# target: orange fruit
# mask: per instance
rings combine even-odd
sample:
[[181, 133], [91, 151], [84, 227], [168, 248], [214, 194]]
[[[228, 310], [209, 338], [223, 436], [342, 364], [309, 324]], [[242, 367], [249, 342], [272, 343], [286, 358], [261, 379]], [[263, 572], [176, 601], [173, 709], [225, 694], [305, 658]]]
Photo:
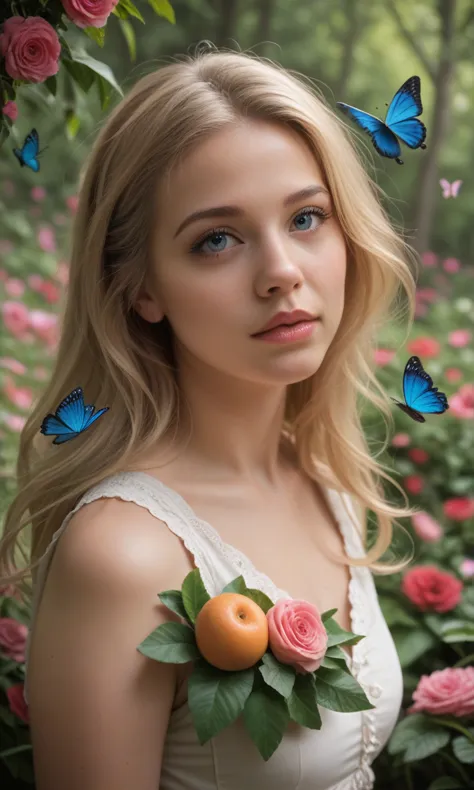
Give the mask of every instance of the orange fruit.
[[268, 648], [268, 624], [265, 612], [251, 599], [238, 593], [222, 593], [206, 602], [198, 614], [195, 623], [195, 634], [197, 646], [205, 659], [212, 665], [222, 670], [237, 671], [249, 668], [259, 661]]

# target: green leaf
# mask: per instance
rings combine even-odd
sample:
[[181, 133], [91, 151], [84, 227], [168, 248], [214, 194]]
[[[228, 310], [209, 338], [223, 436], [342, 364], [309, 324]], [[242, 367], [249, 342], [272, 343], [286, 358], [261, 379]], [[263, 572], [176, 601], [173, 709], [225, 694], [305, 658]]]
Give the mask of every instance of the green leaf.
[[194, 623], [198, 614], [201, 609], [210, 599], [210, 597], [206, 590], [198, 568], [196, 568], [187, 575], [183, 582], [181, 591], [184, 607], [187, 614], [192, 623]]
[[141, 13], [131, 0], [120, 0], [120, 1], [115, 8], [114, 12], [120, 19], [124, 20], [131, 16], [136, 18], [144, 24], [146, 23]]
[[275, 605], [268, 596], [264, 593], [257, 589], [249, 588], [243, 593], [245, 595], [258, 604], [265, 614]]
[[189, 620], [183, 601], [183, 597], [181, 591], [177, 590], [168, 590], [158, 594], [158, 596], [163, 605], [180, 617]]
[[195, 728], [201, 745], [205, 743], [226, 727], [233, 723], [242, 712], [252, 690], [254, 679], [254, 668], [237, 672], [228, 672], [215, 668], [203, 660], [196, 662], [188, 681], [188, 702]]
[[405, 718], [398, 722], [388, 743], [388, 751], [390, 755], [395, 755], [401, 752], [405, 751], [412, 739], [429, 730], [433, 725], [429, 718], [423, 714], [408, 714]]
[[463, 786], [459, 781], [448, 776], [444, 776], [438, 778], [433, 782], [429, 785], [428, 790], [458, 790], [458, 788], [462, 788]]
[[263, 665], [258, 668], [266, 684], [274, 689], [285, 698], [288, 698], [291, 694], [295, 683], [296, 673], [295, 669], [288, 665], [281, 664], [270, 652], [266, 652], [262, 657]]
[[131, 61], [134, 62], [136, 59], [136, 40], [135, 33], [133, 27], [129, 21], [127, 20], [120, 19], [119, 22], [121, 29], [127, 43], [128, 48]]
[[442, 640], [446, 643], [465, 642], [467, 641], [472, 642], [474, 641], [474, 623], [464, 620], [453, 620], [444, 621], [441, 636]]
[[45, 80], [43, 84], [47, 89], [53, 96], [56, 96], [57, 90], [57, 80], [56, 75], [53, 75]]
[[242, 575], [240, 575], [232, 580], [232, 581], [223, 588], [222, 593], [235, 593], [244, 595], [247, 591], [247, 588], [244, 579]]
[[326, 650], [325, 657], [345, 661], [346, 654], [338, 645], [331, 647]]
[[338, 611], [336, 607], [333, 609], [327, 610], [326, 612], [322, 613], [321, 618], [324, 624], [329, 618], [330, 618]]
[[280, 744], [289, 722], [290, 716], [287, 704], [280, 694], [262, 682], [262, 684], [253, 689], [245, 704], [243, 715], [244, 725], [252, 740], [265, 761], [269, 759]]
[[321, 667], [328, 669], [339, 671], [344, 671], [348, 673], [348, 674], [352, 674], [344, 658], [332, 658], [325, 655], [321, 664]]
[[358, 635], [344, 630], [339, 625], [332, 617], [328, 617], [324, 624], [325, 627], [328, 634], [328, 642], [327, 644], [328, 648], [338, 645], [344, 644], [347, 645], [354, 645], [361, 641], [365, 637], [362, 635]]
[[81, 124], [80, 118], [72, 111], [66, 111], [66, 130], [68, 139], [73, 140], [76, 136]]
[[103, 47], [105, 42], [105, 27], [100, 28], [92, 27], [83, 28], [83, 32], [93, 41], [101, 47]]
[[95, 78], [94, 72], [81, 64], [74, 61], [63, 58], [63, 64], [66, 70], [77, 84], [81, 87], [84, 92], [88, 92], [94, 82]]
[[436, 637], [430, 632], [425, 629], [420, 628], [417, 630], [412, 629], [408, 630], [401, 630], [394, 628], [392, 632], [402, 668], [406, 668], [419, 658], [438, 644]]
[[406, 612], [402, 605], [393, 597], [380, 595], [379, 598], [379, 602], [385, 619], [390, 629], [395, 625], [410, 626], [416, 627], [417, 623], [416, 619]]
[[[452, 744], [454, 753], [457, 758], [461, 763], [468, 764], [474, 764], [474, 743], [464, 736], [459, 736], [454, 739]], [[474, 735], [474, 728], [470, 728], [470, 732]]]
[[194, 632], [189, 626], [179, 623], [169, 622], [159, 626], [152, 632], [147, 637], [137, 648], [139, 652], [148, 657], [161, 662], [170, 663], [186, 663], [200, 658], [200, 653], [196, 645]]
[[287, 702], [289, 712], [291, 719], [303, 726], [313, 729], [319, 730], [322, 726], [322, 722], [317, 703], [318, 703], [315, 677], [312, 672], [305, 675], [297, 674], [294, 686], [292, 693]]
[[170, 23], [175, 24], [176, 20], [174, 11], [169, 1], [170, 0], [147, 0], [157, 15], [166, 18]]
[[73, 50], [72, 55], [73, 61], [84, 66], [92, 72], [100, 76], [114, 88], [120, 96], [124, 96], [122, 90], [118, 84], [112, 71], [108, 65], [93, 58], [85, 52], [81, 50]]
[[372, 709], [376, 706], [371, 704], [363, 690], [354, 677], [341, 670], [330, 670], [322, 667], [316, 671], [316, 688], [318, 704], [331, 710], [342, 712], [353, 712]]
[[450, 742], [450, 733], [446, 730], [439, 728], [437, 729], [429, 730], [413, 738], [408, 745], [403, 758], [403, 762], [407, 763], [421, 760], [436, 753]]
[[22, 744], [20, 745], [6, 749], [0, 752], [0, 759], [3, 759], [19, 753], [32, 750], [32, 744]]

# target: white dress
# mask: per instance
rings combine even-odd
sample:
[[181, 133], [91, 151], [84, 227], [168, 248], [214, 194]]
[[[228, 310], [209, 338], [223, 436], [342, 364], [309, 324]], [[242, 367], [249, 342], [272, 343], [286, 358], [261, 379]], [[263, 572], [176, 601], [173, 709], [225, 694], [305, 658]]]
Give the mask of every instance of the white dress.
[[[172, 712], [165, 742], [159, 790], [314, 790], [370, 790], [375, 782], [371, 764], [386, 743], [396, 723], [401, 706], [403, 685], [401, 668], [393, 640], [380, 609], [371, 571], [364, 567], [351, 567], [350, 598], [352, 631], [365, 636], [353, 649], [352, 659], [347, 655], [348, 666], [375, 707], [368, 711], [349, 713], [334, 712], [321, 707], [322, 730], [313, 730], [297, 726], [286, 731], [278, 748], [267, 762], [263, 760], [239, 719], [202, 746], [196, 737], [187, 703]], [[242, 574], [248, 587], [261, 589], [274, 601], [291, 595], [275, 587], [271, 579], [258, 571], [244, 554], [224, 542], [213, 527], [199, 518], [179, 494], [148, 474], [140, 472], [125, 472], [108, 478], [85, 494], [54, 535], [39, 567], [33, 597], [31, 623], [26, 653], [26, 670], [34, 620], [55, 546], [71, 517], [81, 506], [101, 497], [115, 497], [137, 504], [165, 523], [184, 543], [193, 556], [209, 595], [216, 596], [233, 578]], [[364, 555], [360, 537], [347, 513], [344, 503], [353, 512], [349, 497], [328, 489], [325, 494], [340, 529], [348, 555], [355, 557]], [[25, 702], [29, 698], [25, 676]]]

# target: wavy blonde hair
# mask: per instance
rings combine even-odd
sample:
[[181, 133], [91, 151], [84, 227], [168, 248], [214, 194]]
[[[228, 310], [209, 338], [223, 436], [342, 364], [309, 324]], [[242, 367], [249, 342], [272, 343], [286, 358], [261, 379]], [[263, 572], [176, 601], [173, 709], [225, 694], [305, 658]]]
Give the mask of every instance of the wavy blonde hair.
[[[368, 399], [389, 418], [389, 400], [373, 373], [373, 351], [376, 334], [385, 318], [413, 308], [414, 279], [407, 261], [412, 256], [384, 213], [376, 186], [367, 175], [344, 126], [310, 82], [272, 62], [247, 53], [210, 51], [182, 57], [141, 78], [109, 116], [93, 146], [81, 181], [78, 210], [74, 222], [69, 285], [61, 323], [61, 334], [52, 378], [37, 401], [21, 433], [17, 470], [17, 493], [7, 512], [0, 550], [0, 577], [23, 588], [29, 572], [35, 579], [35, 568], [62, 521], [89, 488], [130, 465], [172, 431], [179, 416], [180, 396], [174, 372], [172, 332], [166, 320], [154, 325], [142, 320], [133, 308], [150, 267], [150, 236], [154, 207], [150, 200], [159, 178], [166, 178], [181, 158], [211, 135], [243, 118], [266, 120], [292, 128], [306, 141], [323, 171], [345, 236], [349, 255], [345, 304], [341, 324], [318, 372], [309, 379], [288, 386], [284, 430], [294, 443], [301, 467], [314, 479], [324, 479], [352, 495], [362, 509], [372, 511], [377, 520], [376, 540], [363, 559], [344, 558], [344, 563], [367, 565], [379, 571], [399, 570], [408, 559], [389, 564], [377, 562], [392, 544], [394, 520], [409, 513], [385, 501], [383, 479], [402, 489], [369, 451], [361, 425], [359, 398]], [[89, 402], [110, 407], [110, 413], [72, 443], [55, 446], [38, 434], [42, 419], [76, 386], [82, 386]], [[30, 561], [25, 553], [19, 533], [30, 524]], [[16, 564], [16, 549], [20, 548], [24, 563]]]

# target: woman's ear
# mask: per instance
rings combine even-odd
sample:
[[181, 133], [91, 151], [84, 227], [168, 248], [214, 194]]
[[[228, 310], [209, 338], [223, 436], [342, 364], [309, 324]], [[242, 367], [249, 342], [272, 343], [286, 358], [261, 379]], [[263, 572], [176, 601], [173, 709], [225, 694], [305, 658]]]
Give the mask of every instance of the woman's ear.
[[150, 323], [158, 323], [164, 318], [164, 314], [154, 299], [148, 295], [144, 295], [139, 298], [135, 304], [135, 310], [143, 319]]

